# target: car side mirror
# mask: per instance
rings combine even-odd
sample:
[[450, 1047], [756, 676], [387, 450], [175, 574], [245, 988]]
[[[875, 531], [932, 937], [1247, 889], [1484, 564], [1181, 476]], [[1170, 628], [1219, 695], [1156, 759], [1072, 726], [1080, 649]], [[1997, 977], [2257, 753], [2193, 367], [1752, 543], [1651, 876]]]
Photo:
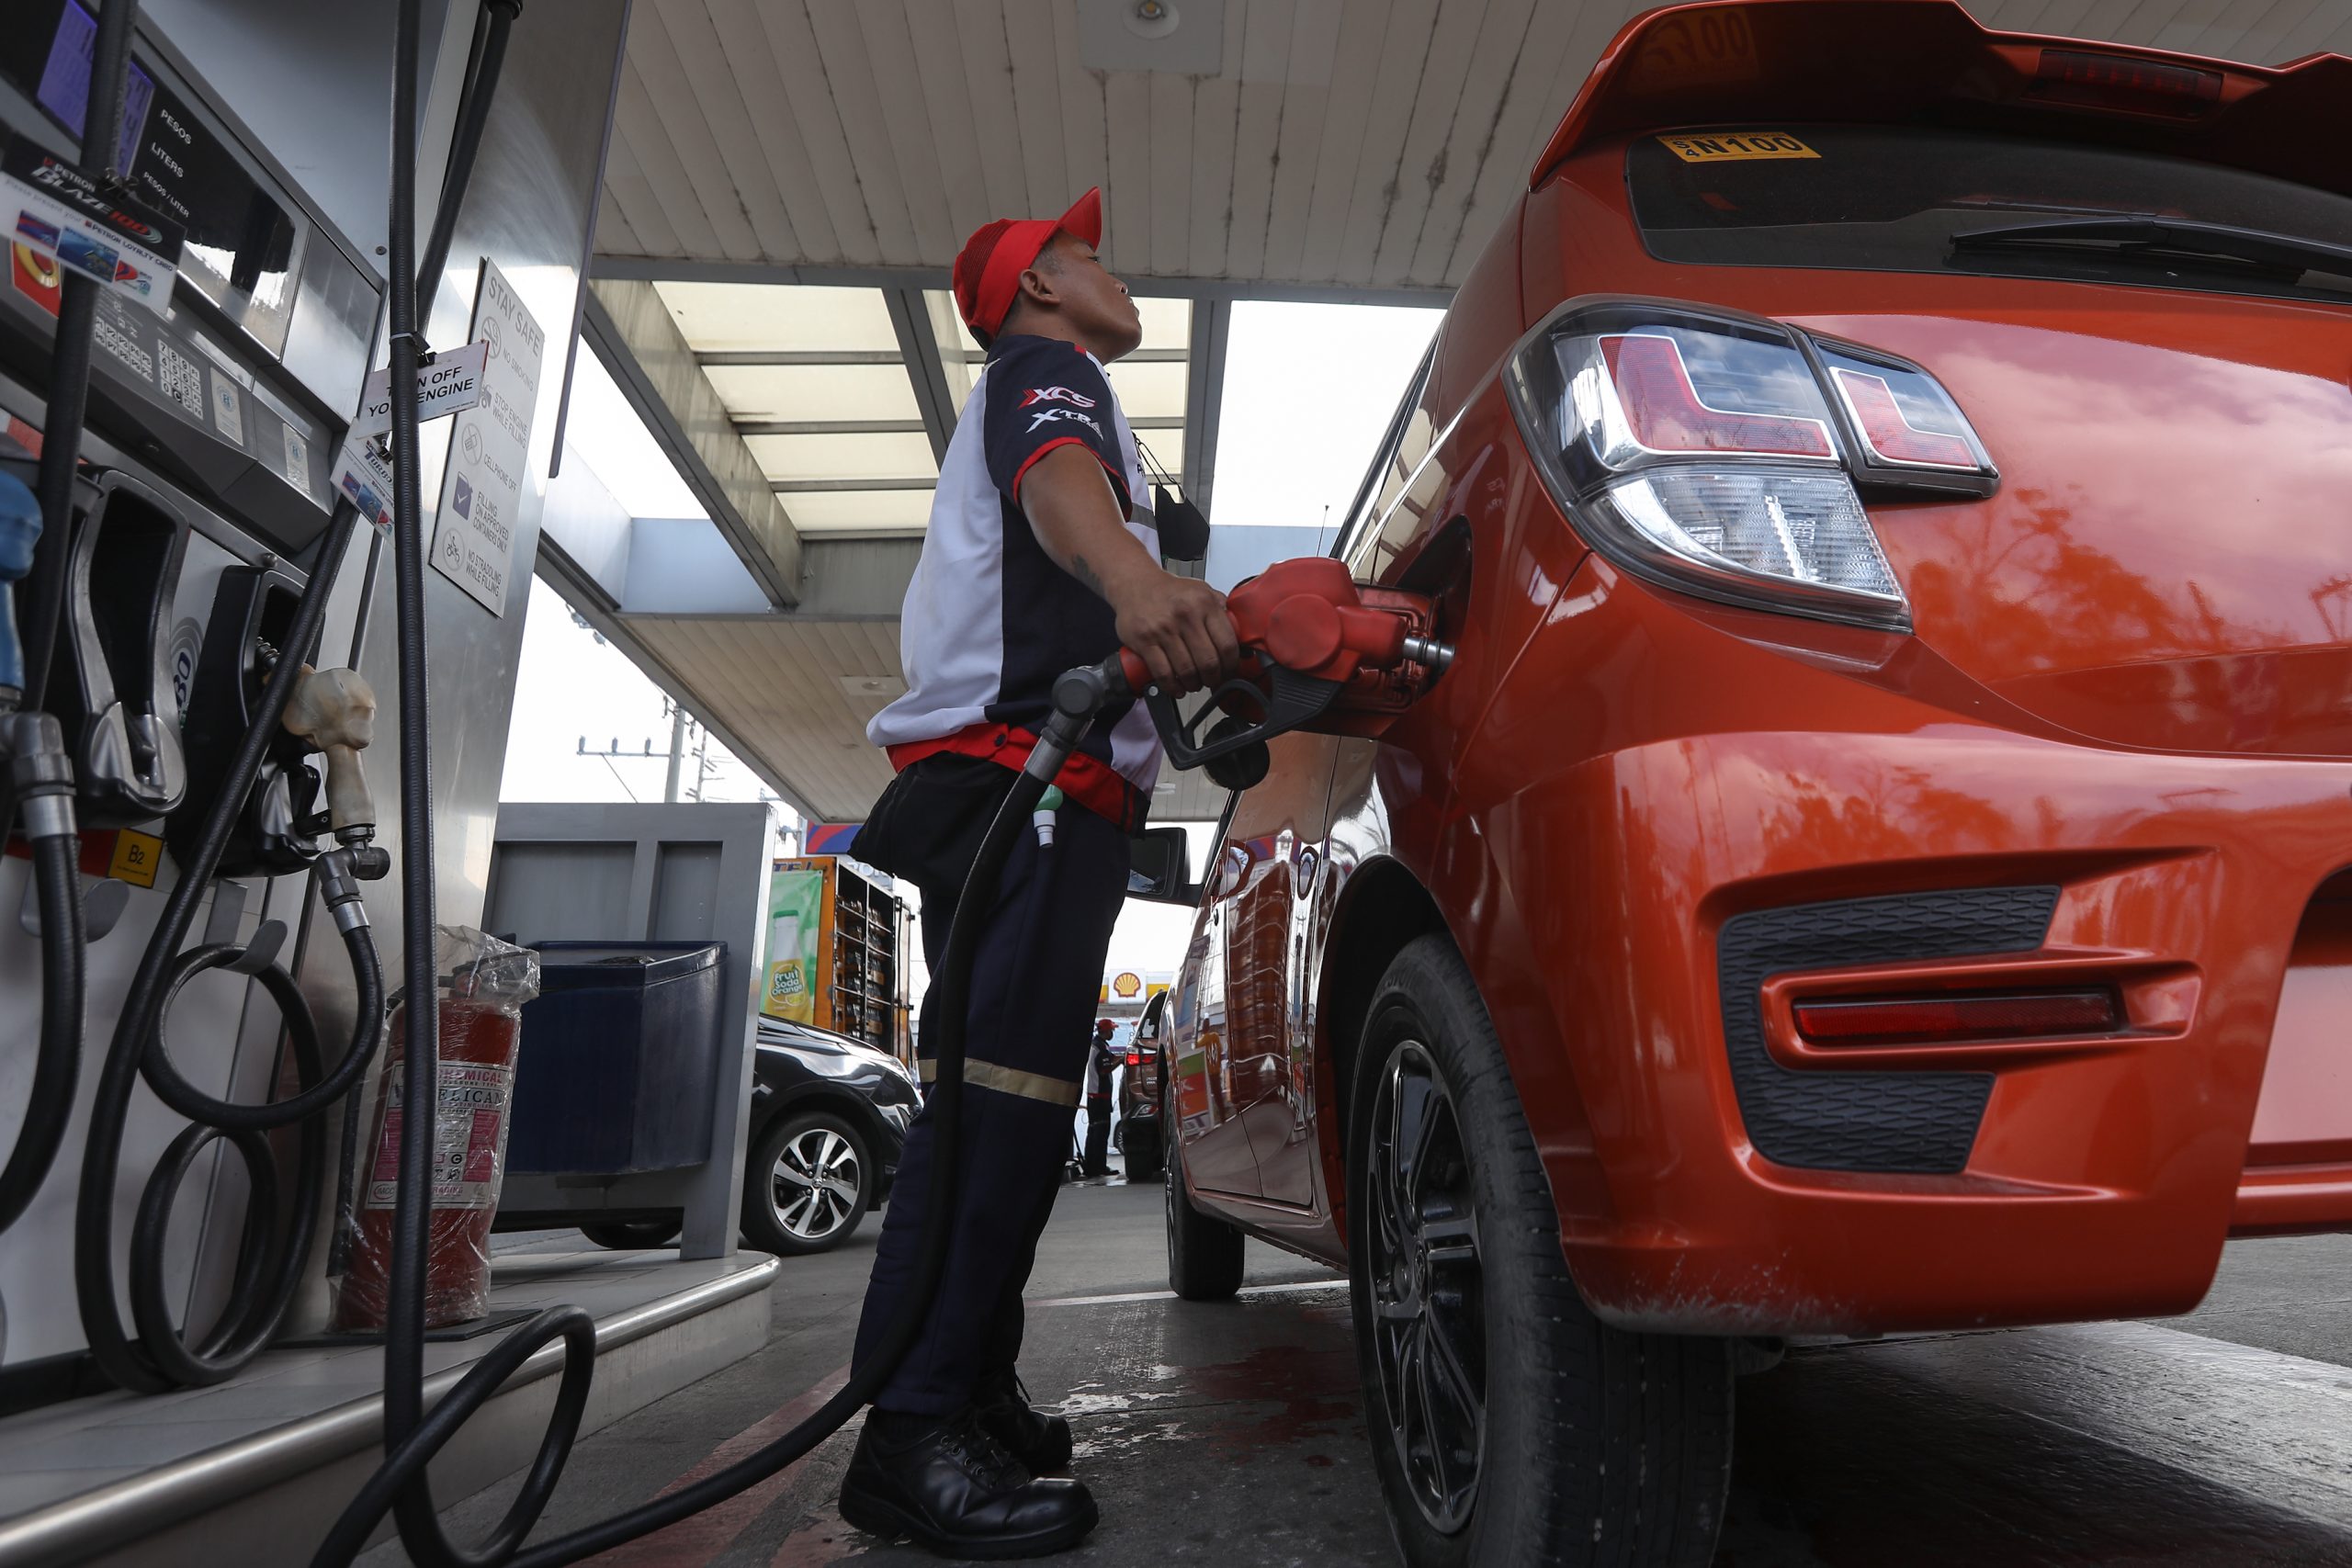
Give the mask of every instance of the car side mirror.
[[1126, 897], [1144, 901], [1198, 907], [1202, 887], [1189, 877], [1189, 846], [1185, 829], [1180, 827], [1153, 828], [1130, 840], [1131, 861]]

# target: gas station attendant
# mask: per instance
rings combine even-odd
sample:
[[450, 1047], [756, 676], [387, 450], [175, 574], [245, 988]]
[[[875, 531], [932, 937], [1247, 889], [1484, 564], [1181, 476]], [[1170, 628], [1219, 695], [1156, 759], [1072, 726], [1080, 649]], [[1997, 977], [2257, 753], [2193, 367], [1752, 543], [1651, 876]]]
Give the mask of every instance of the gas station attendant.
[[[978, 842], [1049, 715], [1055, 677], [1129, 648], [1164, 686], [1184, 691], [1233, 673], [1238, 652], [1219, 592], [1163, 570], [1135, 437], [1103, 369], [1140, 343], [1138, 310], [1096, 254], [1102, 227], [1100, 189], [1088, 191], [1057, 220], [994, 220], [971, 235], [953, 265], [953, 289], [963, 321], [988, 355], [943, 461], [922, 552], [903, 604], [901, 656], [909, 688], [867, 727], [898, 772], [860, 834], [860, 856], [920, 889], [926, 955], [935, 971]], [[1072, 1447], [1066, 1420], [1031, 1408], [1014, 1370], [1023, 1333], [1022, 1292], [1071, 1145], [1093, 1003], [1161, 753], [1151, 720], [1138, 703], [1106, 705], [1056, 781], [1064, 797], [1050, 845], [1025, 831], [994, 889], [970, 987], [956, 1206], [941, 1284], [912, 1348], [876, 1398], [842, 1483], [841, 1513], [853, 1526], [957, 1556], [1024, 1557], [1066, 1548], [1093, 1528], [1098, 1510], [1083, 1484], [1065, 1476]], [[866, 1358], [915, 1280], [935, 1131], [928, 1111], [911, 1127], [864, 1306], [857, 1356]], [[936, 987], [924, 1001], [922, 1040], [934, 1039]]]

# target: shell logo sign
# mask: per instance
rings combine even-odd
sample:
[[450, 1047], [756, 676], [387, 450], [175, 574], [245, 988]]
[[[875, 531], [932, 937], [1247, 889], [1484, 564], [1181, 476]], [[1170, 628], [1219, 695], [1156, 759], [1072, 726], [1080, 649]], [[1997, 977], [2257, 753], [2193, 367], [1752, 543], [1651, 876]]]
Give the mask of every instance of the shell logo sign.
[[1102, 984], [1098, 998], [1098, 1005], [1115, 1010], [1139, 1010], [1150, 997], [1169, 990], [1173, 972], [1142, 972], [1122, 970], [1107, 976]]

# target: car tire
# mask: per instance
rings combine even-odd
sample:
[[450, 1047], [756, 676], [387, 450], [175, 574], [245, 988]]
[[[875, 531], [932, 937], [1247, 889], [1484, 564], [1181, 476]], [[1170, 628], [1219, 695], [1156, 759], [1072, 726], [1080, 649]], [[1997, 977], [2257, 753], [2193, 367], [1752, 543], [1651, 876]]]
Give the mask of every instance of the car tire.
[[585, 1237], [599, 1247], [615, 1250], [633, 1250], [662, 1247], [676, 1238], [684, 1227], [681, 1220], [644, 1220], [640, 1221], [614, 1221], [582, 1224], [580, 1228]]
[[1560, 1250], [1558, 1215], [1500, 1045], [1465, 963], [1442, 934], [1412, 941], [1389, 965], [1372, 999], [1357, 1055], [1347, 1182], [1351, 1292], [1374, 1462], [1393, 1530], [1408, 1568], [1706, 1568], [1721, 1527], [1732, 1450], [1732, 1361], [1724, 1340], [1620, 1332], [1600, 1323], [1583, 1304]]
[[1129, 1129], [1123, 1151], [1125, 1179], [1131, 1183], [1145, 1182], [1159, 1179], [1163, 1173], [1159, 1124], [1156, 1122], [1139, 1121], [1121, 1123]]
[[1200, 1302], [1229, 1300], [1239, 1287], [1243, 1272], [1244, 1236], [1238, 1229], [1197, 1211], [1187, 1194], [1183, 1179], [1181, 1138], [1170, 1142], [1163, 1170], [1170, 1287], [1181, 1299]]
[[780, 1115], [763, 1135], [747, 1164], [741, 1218], [744, 1235], [752, 1247], [782, 1257], [817, 1253], [837, 1247], [856, 1230], [871, 1203], [876, 1179], [865, 1137], [847, 1121], [832, 1111], [814, 1109]]

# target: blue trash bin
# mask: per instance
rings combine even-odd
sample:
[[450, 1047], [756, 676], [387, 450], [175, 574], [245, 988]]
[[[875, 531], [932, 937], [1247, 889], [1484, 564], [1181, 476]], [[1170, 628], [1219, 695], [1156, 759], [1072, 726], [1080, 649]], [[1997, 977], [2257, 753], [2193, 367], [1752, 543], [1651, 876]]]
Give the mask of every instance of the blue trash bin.
[[692, 1167], [710, 1158], [725, 942], [548, 942], [535, 945], [541, 957], [540, 994], [524, 1008], [508, 1140], [508, 1169], [519, 1173], [620, 1175]]

